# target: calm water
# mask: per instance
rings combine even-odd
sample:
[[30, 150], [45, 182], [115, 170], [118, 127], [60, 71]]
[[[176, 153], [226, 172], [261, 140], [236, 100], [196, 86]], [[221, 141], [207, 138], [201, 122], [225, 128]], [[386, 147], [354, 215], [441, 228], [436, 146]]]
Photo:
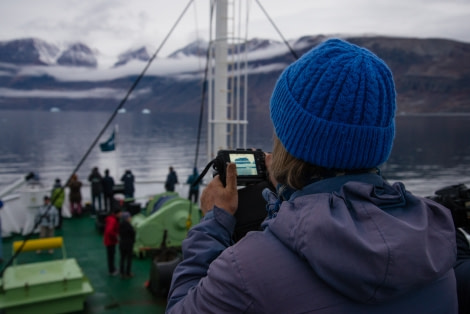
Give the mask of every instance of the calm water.
[[[0, 190], [30, 171], [37, 172], [45, 185], [52, 185], [54, 178], [58, 177], [65, 181], [80, 161], [110, 116], [110, 113], [96, 112], [87, 113], [78, 112], [0, 111]], [[113, 152], [102, 153], [96, 145], [77, 173], [84, 183], [92, 167], [97, 166], [102, 172], [107, 167], [115, 179], [121, 176], [127, 167], [132, 170], [138, 182], [164, 181], [170, 165], [175, 167], [181, 182], [190, 174], [195, 161], [198, 123], [198, 116], [184, 115], [126, 113], [119, 114], [99, 142], [104, 142], [110, 135], [115, 124], [119, 127], [117, 150]], [[413, 193], [424, 196], [432, 195], [435, 190], [450, 184], [463, 183], [470, 185], [469, 169], [470, 163], [470, 114], [457, 116], [401, 116], [397, 118], [397, 135], [392, 154], [388, 162], [381, 167], [382, 173], [391, 181], [403, 181]], [[252, 122], [249, 127], [248, 147], [256, 147], [270, 152], [272, 141], [272, 128], [267, 117], [258, 118], [256, 124]], [[207, 163], [206, 152], [206, 129], [204, 124], [197, 165], [202, 170]], [[255, 117], [248, 117], [253, 121]]]

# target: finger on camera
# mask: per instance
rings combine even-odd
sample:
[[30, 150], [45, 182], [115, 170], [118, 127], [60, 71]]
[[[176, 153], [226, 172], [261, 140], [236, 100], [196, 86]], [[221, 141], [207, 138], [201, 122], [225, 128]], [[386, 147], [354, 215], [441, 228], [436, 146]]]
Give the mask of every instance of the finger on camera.
[[209, 182], [208, 187], [209, 185], [216, 186], [223, 186], [222, 182], [220, 178], [220, 175], [217, 175]]
[[231, 190], [236, 190], [237, 188], [237, 177], [236, 164], [234, 163], [230, 163], [227, 165], [226, 176], [226, 189]]

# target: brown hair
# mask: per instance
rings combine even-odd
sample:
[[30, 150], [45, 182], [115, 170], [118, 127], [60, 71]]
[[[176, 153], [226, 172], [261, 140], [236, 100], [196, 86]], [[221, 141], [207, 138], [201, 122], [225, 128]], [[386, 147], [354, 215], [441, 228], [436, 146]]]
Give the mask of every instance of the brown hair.
[[278, 137], [274, 134], [273, 139], [273, 146], [272, 159], [269, 171], [271, 177], [275, 179], [278, 183], [285, 184], [296, 189], [301, 189], [312, 182], [312, 180], [338, 176], [347, 174], [370, 173], [378, 173], [376, 168], [346, 170], [342, 169], [330, 169], [314, 165], [297, 158], [290, 154], [284, 147]]
[[321, 173], [325, 171], [322, 167], [316, 166], [296, 158], [289, 153], [284, 147], [276, 135], [275, 134], [273, 139], [274, 145], [273, 144], [272, 162], [270, 168], [270, 174], [278, 183], [285, 184], [296, 189], [300, 189], [307, 185], [312, 178], [321, 176]]

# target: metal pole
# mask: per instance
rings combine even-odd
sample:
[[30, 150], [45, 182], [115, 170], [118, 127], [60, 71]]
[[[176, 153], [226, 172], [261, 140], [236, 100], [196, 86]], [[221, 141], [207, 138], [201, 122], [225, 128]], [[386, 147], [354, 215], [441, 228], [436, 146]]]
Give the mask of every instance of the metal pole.
[[[215, 41], [215, 59], [214, 92], [214, 121], [223, 121], [227, 119], [227, 80], [228, 76], [227, 61], [228, 52], [227, 33], [227, 0], [216, 0], [216, 18]], [[227, 148], [227, 124], [223, 122], [214, 122], [214, 141], [212, 154], [215, 156], [218, 150]]]

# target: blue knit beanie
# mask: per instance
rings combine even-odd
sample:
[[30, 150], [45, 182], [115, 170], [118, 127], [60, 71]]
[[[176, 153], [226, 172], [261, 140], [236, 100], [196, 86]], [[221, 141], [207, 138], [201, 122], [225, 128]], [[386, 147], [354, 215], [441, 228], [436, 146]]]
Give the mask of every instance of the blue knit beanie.
[[395, 98], [395, 89], [391, 71], [384, 62], [368, 50], [338, 39], [329, 39], [305, 54], [298, 60], [285, 69], [278, 80], [271, 98], [270, 107], [271, 118], [277, 136], [287, 151], [296, 158], [321, 167], [332, 169], [366, 169], [378, 166], [386, 161], [391, 151], [395, 132], [394, 116], [396, 107]]

